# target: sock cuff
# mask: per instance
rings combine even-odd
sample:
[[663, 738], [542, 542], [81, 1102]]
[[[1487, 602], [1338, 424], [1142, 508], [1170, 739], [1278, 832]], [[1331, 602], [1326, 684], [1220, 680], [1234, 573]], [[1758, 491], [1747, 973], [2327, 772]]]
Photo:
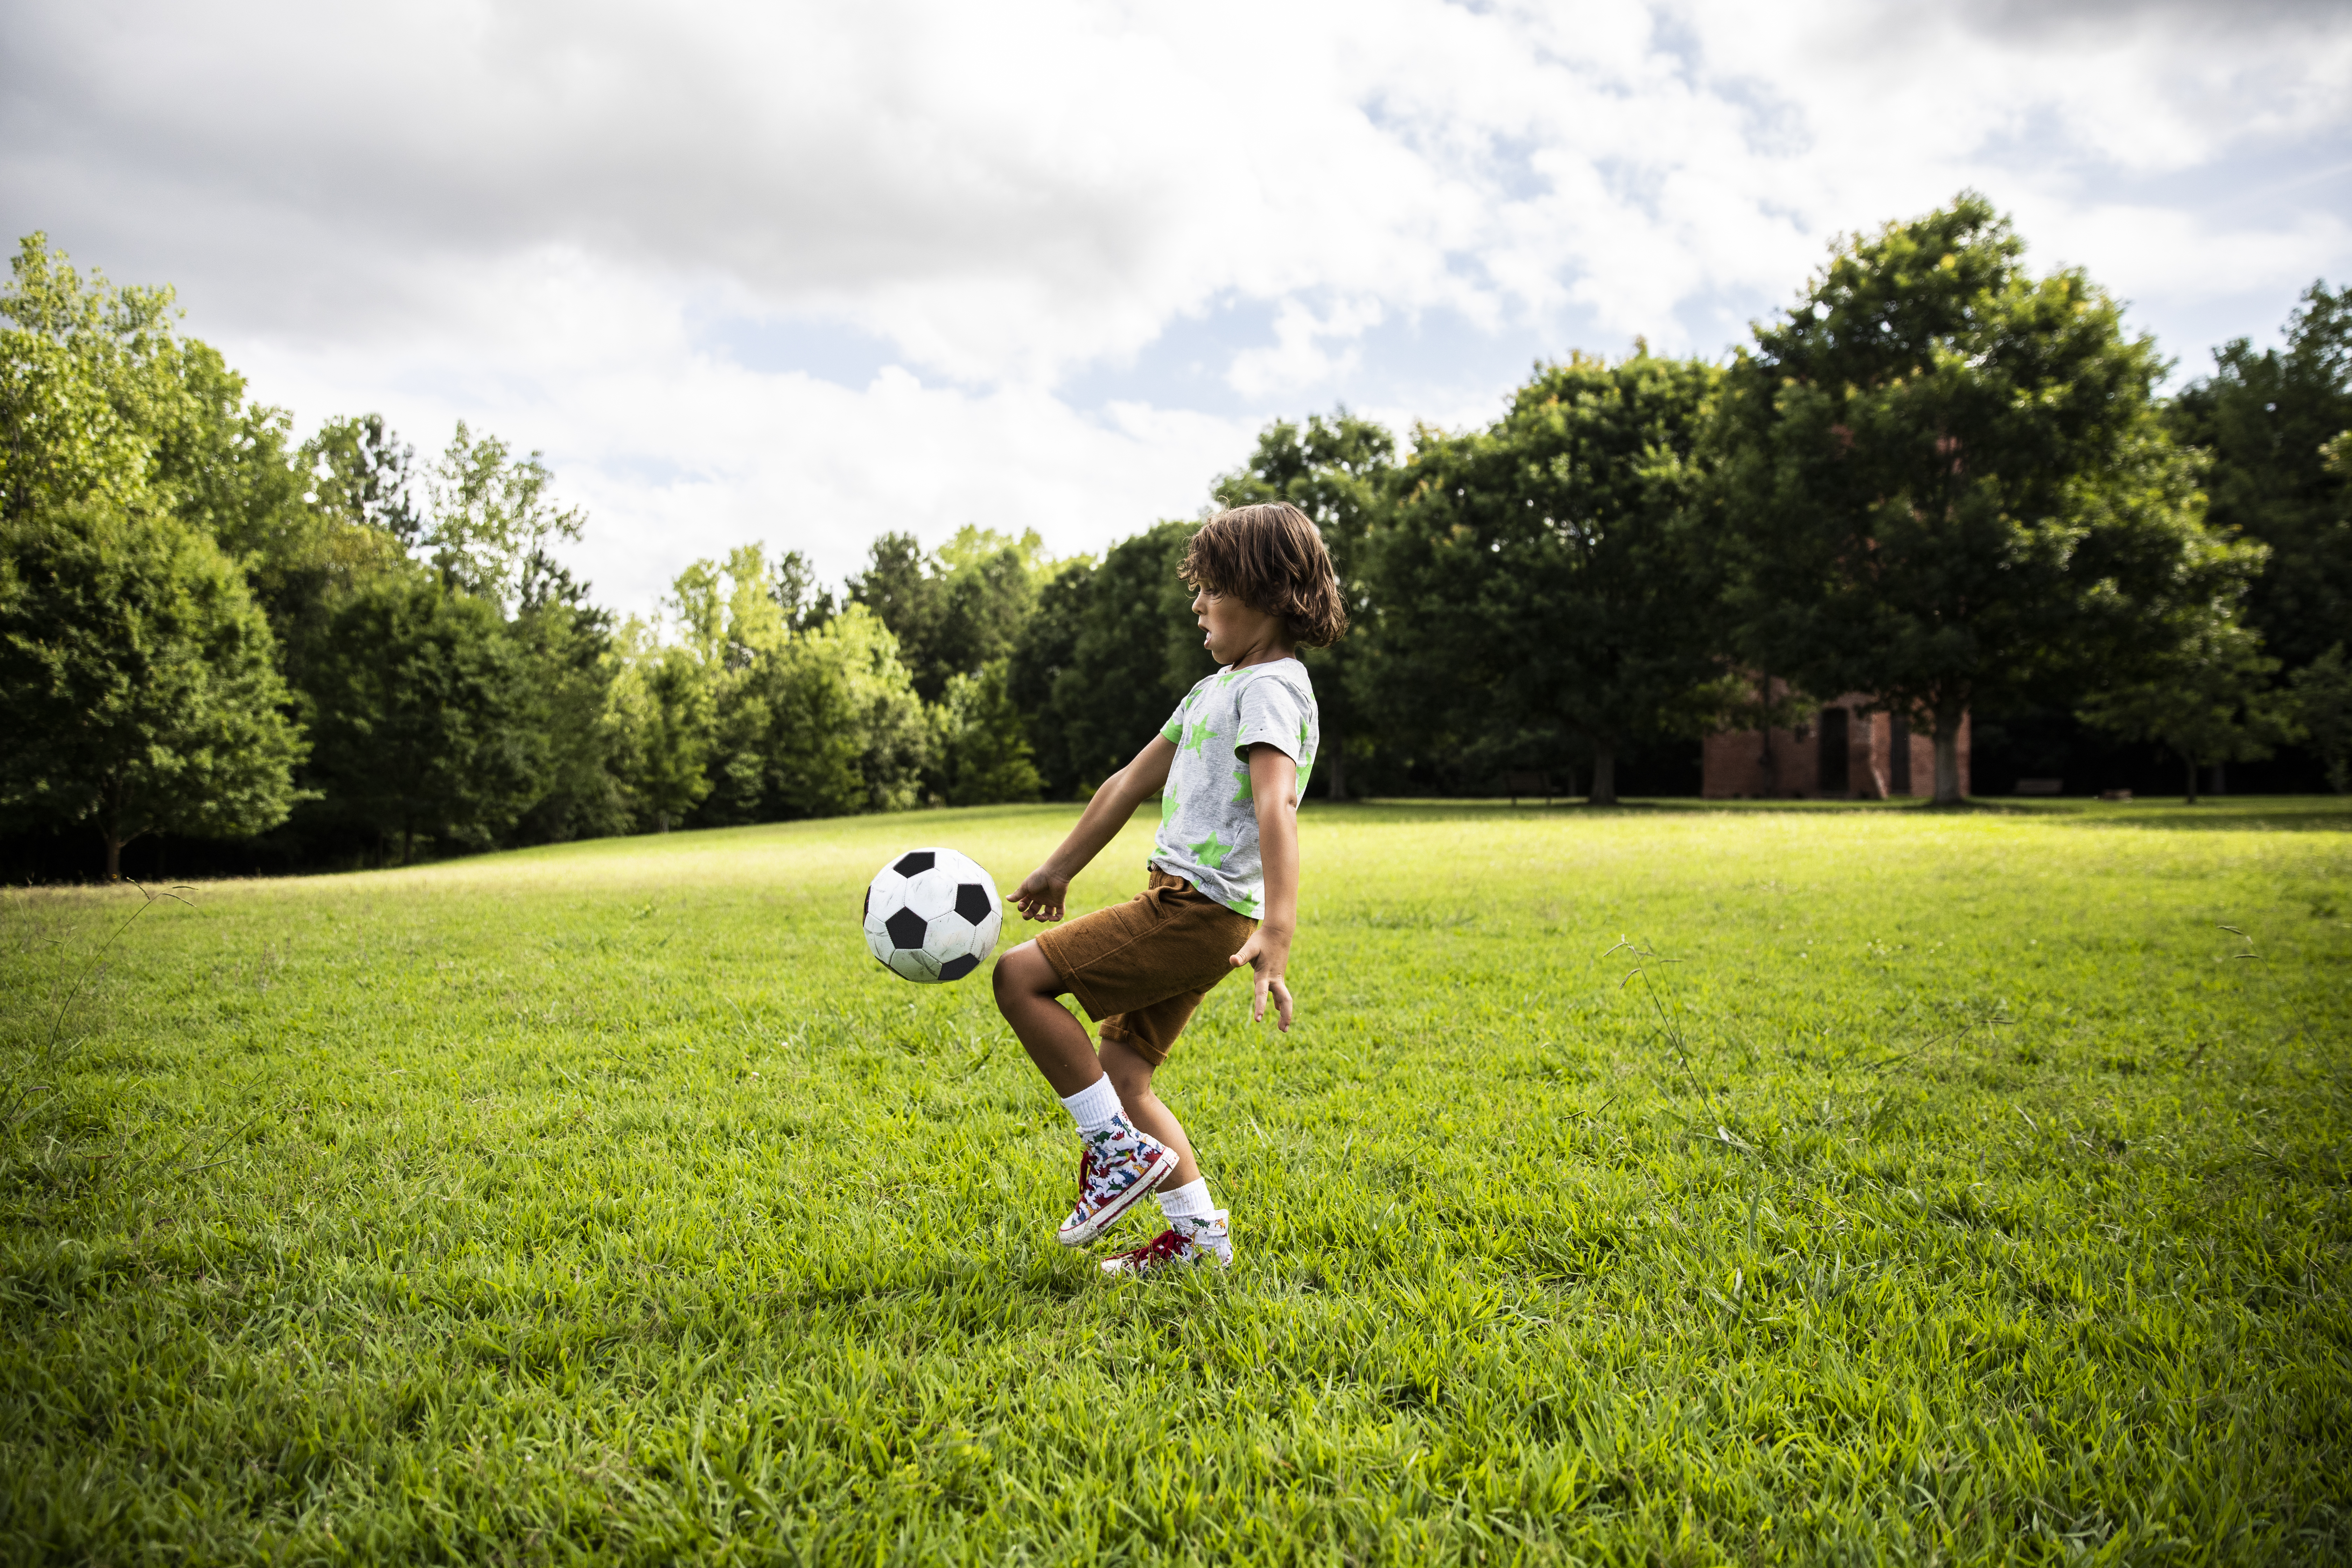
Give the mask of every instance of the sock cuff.
[[1201, 1219], [1213, 1216], [1216, 1210], [1204, 1176], [1181, 1187], [1162, 1189], [1156, 1194], [1163, 1214], [1169, 1219]]
[[1061, 1098], [1061, 1102], [1074, 1116], [1081, 1132], [1096, 1132], [1107, 1127], [1123, 1111], [1121, 1102], [1108, 1074], [1104, 1074], [1092, 1084], [1075, 1094]]

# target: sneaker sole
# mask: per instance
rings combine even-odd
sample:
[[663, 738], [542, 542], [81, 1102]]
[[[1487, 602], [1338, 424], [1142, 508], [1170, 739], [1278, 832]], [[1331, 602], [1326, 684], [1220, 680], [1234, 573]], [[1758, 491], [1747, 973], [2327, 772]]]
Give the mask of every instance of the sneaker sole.
[[1122, 1217], [1131, 1207], [1172, 1175], [1179, 1163], [1172, 1151], [1163, 1150], [1163, 1156], [1156, 1167], [1085, 1224], [1076, 1227], [1066, 1226], [1057, 1230], [1056, 1238], [1065, 1247], [1082, 1247], [1093, 1241]]
[[1127, 1264], [1119, 1258], [1105, 1258], [1097, 1265], [1106, 1276], [1116, 1279], [1148, 1279], [1171, 1272], [1176, 1268], [1195, 1269], [1205, 1266], [1222, 1269], [1231, 1268], [1230, 1260], [1208, 1254], [1181, 1264], [1159, 1264], [1147, 1268], [1140, 1268]]

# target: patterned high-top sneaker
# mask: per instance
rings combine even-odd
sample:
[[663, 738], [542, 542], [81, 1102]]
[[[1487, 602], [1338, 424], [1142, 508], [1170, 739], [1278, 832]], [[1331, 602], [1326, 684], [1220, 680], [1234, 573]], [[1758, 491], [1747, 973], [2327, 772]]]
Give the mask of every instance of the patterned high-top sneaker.
[[1083, 1136], [1076, 1204], [1057, 1232], [1057, 1240], [1066, 1246], [1083, 1246], [1097, 1237], [1138, 1202], [1172, 1175], [1179, 1163], [1174, 1152], [1133, 1127], [1122, 1114], [1100, 1132]]
[[1178, 1218], [1150, 1243], [1104, 1259], [1099, 1266], [1108, 1274], [1122, 1277], [1139, 1277], [1171, 1268], [1209, 1263], [1220, 1268], [1229, 1267], [1233, 1257], [1227, 1212], [1221, 1210], [1206, 1216]]

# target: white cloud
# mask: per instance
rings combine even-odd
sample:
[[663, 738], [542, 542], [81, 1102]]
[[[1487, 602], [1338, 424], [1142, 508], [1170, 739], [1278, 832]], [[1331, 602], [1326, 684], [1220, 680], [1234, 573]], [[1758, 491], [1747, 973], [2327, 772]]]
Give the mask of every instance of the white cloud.
[[[1719, 351], [1740, 321], [1789, 300], [1833, 233], [1921, 211], [1973, 184], [2016, 211], [2042, 264], [2084, 264], [2187, 355], [2221, 316], [2285, 294], [2315, 273], [2352, 271], [2340, 166], [2352, 157], [2352, 22], [2339, 5], [1984, 0], [1947, 7], [1849, 0], [1768, 7], [1734, 0], [1467, 7], [1424, 0], [1312, 5], [1034, 1], [676, 5], [435, 0], [392, 8], [131, 0], [17, 7], [0, 56], [0, 210], [124, 278], [179, 282], [198, 330], [302, 416], [381, 407], [422, 442], [460, 414], [548, 453], [598, 520], [586, 563], [617, 601], [643, 605], [681, 561], [752, 535], [809, 548], [839, 571], [878, 529], [1030, 521], [1074, 548], [1192, 509], [1264, 416], [1345, 398], [1454, 421], [1500, 401], [1466, 387], [1460, 363], [1512, 363], [1572, 346]], [[856, 374], [746, 371], [692, 322], [712, 311], [739, 321], [840, 323], [877, 345]], [[1068, 391], [1088, 374], [1125, 367], [1119, 403]], [[1205, 361], [1192, 382], [1154, 366]]]
[[1191, 514], [1203, 499], [1207, 478], [1246, 451], [1255, 422], [1123, 403], [1085, 413], [1032, 385], [971, 390], [929, 385], [895, 365], [854, 388], [798, 374], [760, 374], [712, 357], [689, 343], [675, 306], [578, 276], [576, 261], [536, 292], [552, 300], [545, 314], [581, 324], [566, 349], [537, 361], [541, 375], [449, 380], [444, 348], [389, 358], [375, 347], [320, 354], [263, 342], [244, 362], [256, 384], [310, 406], [337, 406], [336, 389], [372, 381], [384, 392], [372, 402], [423, 449], [442, 442], [460, 416], [528, 446], [562, 439], [554, 458], [564, 495], [585, 503], [592, 521], [575, 559], [604, 601], [645, 610], [683, 563], [751, 540], [806, 551], [834, 578], [857, 567], [876, 532], [905, 530], [935, 542], [968, 521], [1015, 531], [1035, 527], [1056, 553], [1087, 552], [1161, 516]]

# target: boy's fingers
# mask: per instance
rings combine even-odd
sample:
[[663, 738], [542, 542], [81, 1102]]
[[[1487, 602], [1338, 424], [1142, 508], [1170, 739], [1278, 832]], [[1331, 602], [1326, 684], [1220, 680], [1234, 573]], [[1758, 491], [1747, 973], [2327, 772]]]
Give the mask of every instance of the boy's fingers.
[[1272, 982], [1274, 994], [1276, 1002], [1278, 1016], [1278, 1027], [1286, 1033], [1292, 1025], [1295, 1009], [1293, 999], [1285, 984], [1278, 978]]

